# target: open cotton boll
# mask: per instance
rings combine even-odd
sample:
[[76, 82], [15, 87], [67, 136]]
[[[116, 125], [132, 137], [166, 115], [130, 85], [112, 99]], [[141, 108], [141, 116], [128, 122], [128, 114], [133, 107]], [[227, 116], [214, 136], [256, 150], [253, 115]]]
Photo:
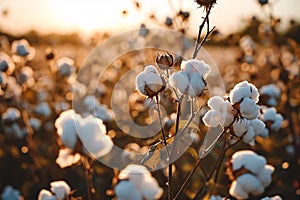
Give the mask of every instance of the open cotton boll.
[[57, 134], [59, 135], [61, 140], [64, 145], [72, 149], [74, 149], [77, 141], [77, 131], [75, 119], [75, 115], [76, 117], [77, 115], [73, 109], [71, 109], [61, 113], [59, 117], [56, 120], [54, 124], [57, 130]]
[[49, 102], [42, 102], [38, 104], [34, 110], [36, 113], [44, 117], [49, 117], [52, 113], [52, 111], [48, 103]]
[[230, 99], [232, 104], [234, 104], [241, 101], [242, 99], [246, 97], [251, 98], [256, 104], [259, 100], [259, 95], [258, 90], [255, 85], [251, 84], [253, 83], [248, 83], [246, 80], [235, 85], [233, 89], [231, 90], [230, 95]]
[[254, 139], [255, 138], [255, 134], [254, 130], [252, 126], [248, 126], [248, 129], [246, 133], [243, 137], [243, 141], [246, 143], [251, 143]]
[[255, 133], [255, 136], [265, 135], [263, 134], [265, 127], [265, 125], [261, 120], [257, 119], [253, 119], [255, 120], [250, 120], [250, 124], [253, 128]]
[[282, 198], [278, 195], [277, 195], [273, 197], [265, 197], [260, 200], [282, 200]]
[[274, 171], [274, 167], [270, 165], [265, 165], [265, 166], [262, 170], [261, 169], [257, 175], [257, 177], [260, 181], [263, 186], [263, 187], [267, 187], [272, 182], [272, 178], [271, 175]]
[[129, 164], [131, 165], [127, 165], [120, 173], [118, 177], [118, 178], [122, 180], [123, 179], [128, 179], [135, 183], [136, 183], [137, 187], [142, 182], [144, 177], [151, 177], [151, 175], [147, 168], [145, 166], [133, 164]]
[[151, 177], [147, 177], [146, 179], [145, 177], [142, 185], [140, 185], [139, 190], [141, 191], [142, 195], [143, 196], [145, 200], [151, 200], [158, 199], [162, 196], [163, 192], [163, 190], [158, 184], [155, 178]]
[[145, 67], [144, 72], [147, 73], [152, 73], [150, 72], [155, 73], [157, 74], [158, 72], [156, 68], [152, 65], [149, 65]]
[[22, 200], [24, 199], [21, 195], [19, 190], [13, 188], [12, 186], [8, 185], [3, 188], [3, 192], [1, 194], [1, 199], [4, 200]]
[[281, 91], [280, 88], [273, 84], [268, 84], [270, 85], [265, 85], [260, 88], [259, 90], [260, 94], [265, 95], [267, 95], [271, 97], [277, 98], [281, 97], [280, 96]]
[[239, 137], [240, 137], [247, 132], [248, 128], [248, 127], [250, 124], [249, 120], [244, 119], [240, 119], [240, 120], [234, 122], [233, 125], [233, 130], [235, 135]]
[[142, 200], [143, 198], [140, 192], [141, 191], [138, 191], [134, 184], [130, 181], [122, 180], [116, 186], [114, 190], [118, 200]]
[[64, 181], [54, 181], [56, 182], [51, 182], [50, 185], [51, 188], [49, 189], [51, 190], [54, 195], [55, 193], [56, 198], [59, 199], [64, 199], [68, 196], [71, 191], [71, 189], [68, 184]]
[[179, 92], [182, 94], [186, 94], [188, 92], [189, 82], [189, 78], [187, 74], [185, 72], [181, 71], [172, 74], [169, 79], [169, 82], [172, 87], [178, 88]]
[[203, 61], [204, 60], [191, 59], [190, 60], [184, 61], [182, 61], [181, 65], [181, 69], [189, 75], [195, 72], [201, 74], [204, 79], [207, 77], [210, 72], [210, 66]]
[[10, 108], [7, 108], [5, 112], [3, 114], [2, 112], [1, 119], [3, 122], [6, 121], [11, 122], [19, 119], [21, 115], [20, 111], [17, 109], [12, 107], [8, 107]]
[[209, 199], [210, 200], [223, 200], [223, 198], [219, 196], [211, 195]]
[[106, 136], [106, 128], [101, 119], [96, 118], [91, 115], [89, 115], [89, 116], [85, 118], [81, 118], [80, 116], [77, 116], [77, 121], [78, 125], [77, 127], [78, 135], [82, 143], [86, 149], [93, 157], [98, 158], [103, 156], [110, 152], [113, 146], [113, 143], [111, 139], [107, 134]]
[[245, 97], [241, 103], [240, 104], [240, 112], [242, 116], [248, 119], [254, 119], [258, 117], [260, 112], [260, 108], [252, 99]]
[[209, 110], [204, 116], [202, 119], [206, 126], [211, 127], [217, 127], [219, 124], [222, 118], [221, 113], [217, 111], [213, 110]]
[[218, 96], [214, 96], [210, 98], [207, 103], [210, 108], [216, 110], [221, 111], [223, 107], [224, 99], [222, 97]]
[[57, 199], [50, 191], [43, 189], [39, 192], [38, 199], [39, 200], [57, 200]]
[[201, 75], [198, 73], [192, 73], [190, 76], [190, 80], [189, 84], [188, 95], [192, 98], [194, 98], [200, 96], [202, 92], [206, 85], [205, 84], [203, 80]]
[[264, 189], [257, 178], [254, 176], [250, 174], [243, 174], [236, 179], [238, 180], [233, 181], [229, 190], [229, 194], [238, 199], [248, 199], [248, 198], [250, 194], [257, 195], [263, 193]]
[[75, 154], [74, 155], [72, 150], [68, 148], [63, 148], [65, 149], [60, 149], [59, 152], [58, 156], [56, 160], [56, 162], [61, 168], [65, 168], [77, 163], [80, 161], [80, 154], [77, 153]]
[[277, 131], [280, 129], [282, 124], [283, 118], [281, 114], [277, 114], [275, 115], [275, 119], [274, 121], [270, 127], [272, 130]]
[[142, 72], [138, 74], [136, 78], [136, 86], [137, 88], [142, 94], [147, 95], [146, 90], [145, 92], [146, 80], [145, 82], [146, 73], [144, 72]]
[[158, 93], [162, 88], [165, 85], [162, 78], [159, 74], [153, 73], [149, 73], [145, 78], [146, 85], [150, 88], [149, 89], [155, 93]]
[[57, 70], [61, 76], [69, 77], [75, 72], [74, 61], [74, 60], [68, 57], [63, 57], [59, 59], [58, 59], [56, 63]]
[[243, 167], [247, 169], [253, 173], [254, 174], [258, 173], [261, 169], [263, 169], [266, 164], [266, 159], [262, 156], [257, 155], [255, 152], [248, 150], [243, 150], [235, 153], [232, 156], [231, 163], [232, 161], [232, 168], [233, 170], [237, 170], [243, 168]]
[[7, 75], [11, 75], [14, 71], [15, 69], [15, 65], [13, 61], [10, 56], [9, 56], [5, 53], [4, 52], [0, 52], [0, 70], [1, 72], [5, 72]]

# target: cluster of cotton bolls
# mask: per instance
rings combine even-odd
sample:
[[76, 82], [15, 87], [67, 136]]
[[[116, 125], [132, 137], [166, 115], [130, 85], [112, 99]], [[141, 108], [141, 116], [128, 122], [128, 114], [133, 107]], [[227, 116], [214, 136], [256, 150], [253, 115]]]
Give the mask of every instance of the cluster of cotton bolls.
[[90, 115], [86, 117], [82, 117], [73, 110], [73, 109], [62, 112], [55, 122], [55, 126], [57, 129], [57, 133], [63, 146], [68, 149], [61, 148], [56, 163], [62, 167], [66, 167], [78, 162], [80, 157], [79, 153], [91, 156], [95, 158], [98, 158], [103, 156], [110, 152], [113, 146], [113, 143], [111, 139], [106, 133], [106, 127], [101, 119], [94, 117]]
[[21, 115], [20, 111], [16, 108], [12, 107], [10, 107], [6, 109], [6, 110], [1, 116], [1, 124], [4, 130], [5, 134], [10, 135], [12, 135], [17, 138], [23, 138], [27, 133], [25, 129], [25, 128], [21, 122]]
[[254, 152], [249, 150], [243, 150], [237, 152], [233, 154], [227, 171], [231, 180], [233, 181], [230, 188], [229, 193], [234, 197], [240, 199], [248, 199], [250, 195], [259, 195], [263, 193], [265, 188], [270, 184], [272, 180], [271, 175], [274, 171], [274, 167], [270, 165], [267, 165], [266, 160], [263, 156], [258, 155]]
[[38, 199], [39, 200], [69, 200], [72, 195], [70, 186], [64, 181], [55, 181], [50, 183], [50, 191], [45, 189], [43, 189], [39, 192]]
[[253, 84], [243, 81], [234, 86], [235, 87], [231, 90], [228, 98], [224, 98], [216, 96], [212, 97], [208, 100], [208, 105], [211, 109], [206, 113], [202, 119], [206, 126], [213, 127], [220, 125], [225, 128], [232, 126], [233, 134], [238, 137], [242, 138], [244, 142], [249, 143], [253, 143], [257, 136], [266, 137], [269, 135], [269, 129], [276, 131], [278, 131], [281, 126], [283, 118], [280, 114], [276, 114], [276, 110], [274, 108], [268, 109], [263, 109], [257, 104], [259, 100], [259, 93], [257, 88]]
[[119, 181], [114, 190], [118, 200], [153, 200], [161, 198], [162, 194], [163, 194], [163, 190], [159, 185], [156, 180], [147, 169], [147, 168], [141, 165], [130, 164], [122, 170], [118, 176]]
[[203, 61], [201, 59], [201, 61], [194, 59], [190, 59], [192, 60], [182, 61], [181, 66], [181, 71], [173, 73], [170, 77], [169, 81], [170, 85], [178, 89], [178, 91], [182, 94], [189, 95], [192, 99], [201, 95], [206, 85], [205, 79], [206, 79], [210, 72], [210, 66]]

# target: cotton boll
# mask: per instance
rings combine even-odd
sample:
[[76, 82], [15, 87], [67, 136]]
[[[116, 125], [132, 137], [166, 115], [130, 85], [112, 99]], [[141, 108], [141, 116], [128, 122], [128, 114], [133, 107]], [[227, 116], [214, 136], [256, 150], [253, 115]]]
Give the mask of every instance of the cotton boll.
[[281, 93], [280, 88], [273, 84], [268, 84], [270, 85], [265, 85], [260, 88], [259, 91], [262, 95], [265, 95], [269, 97], [268, 101], [267, 102], [268, 106], [276, 106], [277, 104], [277, 100], [280, 96]]
[[269, 186], [272, 181], [272, 179], [271, 175], [274, 171], [274, 167], [270, 165], [266, 165], [262, 170], [261, 169], [257, 175], [257, 177], [260, 181], [263, 186], [264, 187], [265, 187]]
[[59, 59], [58, 59], [56, 63], [57, 70], [61, 76], [69, 77], [75, 72], [74, 61], [74, 60], [68, 57], [63, 57]]
[[205, 79], [208, 75], [210, 72], [210, 66], [203, 61], [201, 60], [202, 61], [195, 59], [189, 59], [191, 60], [183, 61], [182, 61], [181, 65], [181, 69], [189, 75], [190, 75], [195, 72], [199, 73]]
[[258, 173], [261, 169], [263, 169], [266, 164], [266, 159], [263, 157], [258, 155], [252, 151], [248, 150], [241, 150], [243, 151], [239, 151], [233, 154], [231, 162], [232, 162], [232, 166], [233, 170], [237, 170], [242, 168], [243, 167], [247, 169], [253, 173], [254, 174]]
[[269, 130], [266, 128], [264, 128], [262, 132], [261, 132], [259, 136], [264, 137], [262, 138], [267, 138], [269, 135]]
[[36, 113], [44, 117], [50, 117], [50, 116], [52, 113], [52, 111], [48, 103], [49, 102], [42, 102], [38, 104], [34, 110]]
[[56, 120], [54, 124], [57, 130], [57, 134], [59, 135], [61, 140], [64, 145], [72, 149], [74, 149], [77, 141], [77, 131], [75, 119], [75, 115], [76, 117], [77, 115], [73, 109], [62, 112], [60, 115]]
[[202, 92], [206, 85], [205, 84], [203, 80], [201, 75], [198, 73], [192, 73], [190, 76], [188, 92], [188, 95], [192, 98], [198, 97]]
[[2, 113], [1, 118], [3, 122], [6, 121], [10, 122], [18, 120], [20, 118], [21, 114], [19, 110], [15, 108], [11, 107], [7, 108], [6, 112]]
[[78, 124], [77, 129], [79, 138], [84, 146], [93, 157], [98, 158], [103, 156], [110, 152], [113, 146], [113, 143], [111, 139], [108, 135], [104, 135], [106, 134], [106, 128], [101, 119], [96, 118], [91, 115], [89, 115], [89, 116], [85, 118], [81, 118], [80, 116], [77, 116], [77, 120]]
[[170, 76], [169, 81], [170, 85], [173, 87], [178, 88], [179, 92], [182, 94], [186, 94], [189, 86], [189, 79], [188, 75], [184, 72], [181, 71], [179, 72], [174, 73]]
[[231, 90], [230, 95], [230, 100], [232, 104], [234, 104], [240, 102], [243, 98], [248, 97], [250, 97], [251, 93], [249, 88], [245, 87], [241, 88], [240, 88]]
[[147, 86], [152, 92], [157, 93], [161, 90], [164, 85], [165, 85], [161, 76], [155, 73], [150, 73], [145, 77], [145, 81]]
[[54, 181], [56, 182], [52, 182], [50, 183], [51, 189], [51, 190], [57, 199], [65, 199], [71, 191], [71, 189], [68, 184], [64, 181]]
[[1, 195], [1, 199], [4, 200], [22, 200], [23, 198], [18, 190], [13, 188], [12, 186], [8, 185], [4, 187], [3, 190], [2, 194]]
[[273, 197], [265, 197], [260, 200], [282, 200], [282, 198], [278, 195], [277, 195]]
[[35, 130], [40, 130], [40, 129], [42, 125], [42, 123], [40, 119], [34, 118], [30, 118], [29, 121], [30, 126]]
[[217, 127], [219, 124], [221, 120], [221, 113], [214, 110], [211, 110], [207, 112], [202, 119], [206, 126], [211, 127]]
[[136, 86], [137, 88], [142, 94], [147, 95], [146, 90], [145, 92], [146, 80], [145, 82], [146, 73], [144, 72], [141, 73], [140, 72], [136, 78]]
[[265, 130], [265, 125], [262, 121], [258, 119], [255, 119], [250, 121], [250, 125], [253, 127], [255, 134], [255, 136], [261, 136], [259, 135], [263, 134], [264, 128]]
[[210, 196], [209, 200], [222, 200], [222, 197], [213, 195], [211, 196]]
[[276, 114], [275, 119], [270, 128], [275, 131], [278, 131], [281, 127], [283, 119], [282, 115], [280, 114]]
[[233, 181], [229, 190], [229, 193], [230, 195], [236, 197], [234, 198], [243, 199], [247, 199], [249, 196], [248, 192], [245, 191], [240, 184], [237, 183], [237, 181]]
[[221, 114], [222, 112], [222, 119], [221, 124], [223, 127], [227, 127], [232, 124], [233, 120], [234, 121], [236, 113], [236, 111], [228, 101], [225, 101], [222, 105]]
[[120, 179], [128, 179], [133, 182], [138, 186], [140, 185], [143, 180], [144, 177], [151, 177], [151, 175], [147, 168], [141, 165], [131, 164], [129, 165], [127, 165], [120, 173], [118, 177]]
[[39, 192], [38, 199], [39, 200], [57, 200], [57, 199], [50, 191], [43, 189]]
[[5, 53], [4, 52], [0, 52], [0, 70], [1, 72], [5, 72], [7, 75], [11, 75], [14, 71], [15, 69], [15, 65], [13, 61], [10, 56], [9, 56]]
[[263, 117], [262, 115], [263, 121], [267, 122], [265, 121], [272, 121], [274, 120], [274, 116], [276, 116], [277, 112], [276, 114], [276, 109], [274, 107], [270, 107], [272, 108], [263, 109]]
[[211, 97], [208, 101], [207, 103], [210, 108], [216, 110], [221, 111], [223, 107], [222, 104], [224, 103], [224, 99], [222, 97], [218, 96], [213, 96], [215, 97]]
[[258, 195], [262, 194], [264, 191], [264, 189], [261, 184], [259, 180], [254, 176], [250, 174], [244, 174], [240, 176], [239, 176], [236, 181], [237, 181], [237, 185], [238, 183], [244, 190], [245, 191], [249, 194]]
[[251, 143], [254, 139], [255, 138], [255, 134], [254, 130], [252, 126], [248, 126], [248, 129], [246, 133], [243, 137], [243, 141], [246, 143]]
[[146, 200], [151, 200], [158, 199], [162, 196], [163, 192], [163, 189], [159, 187], [159, 186], [155, 178], [151, 177], [146, 177], [148, 178], [144, 178], [143, 184], [139, 186], [141, 187], [139, 188], [142, 194], [142, 195], [145, 199]]
[[118, 199], [119, 200], [142, 200], [143, 198], [141, 194], [136, 188], [134, 184], [130, 181], [121, 180], [116, 186], [114, 190], [116, 195]]
[[259, 116], [260, 108], [252, 99], [245, 97], [247, 98], [244, 98], [240, 105], [240, 112], [242, 116], [246, 118], [252, 120], [250, 119], [254, 119], [258, 117]]
[[145, 67], [144, 72], [147, 73], [156, 73], [157, 75], [158, 72], [156, 68], [152, 65], [149, 65]]
[[56, 160], [56, 162], [61, 168], [65, 168], [77, 163], [80, 161], [80, 154], [77, 153], [75, 154], [74, 155], [72, 150], [68, 148], [63, 148], [65, 149], [60, 149], [59, 152], [58, 156]]
[[245, 119], [241, 119], [233, 123], [233, 130], [235, 135], [239, 137], [240, 137], [247, 132], [248, 128], [248, 127], [250, 124], [251, 123], [247, 120]]

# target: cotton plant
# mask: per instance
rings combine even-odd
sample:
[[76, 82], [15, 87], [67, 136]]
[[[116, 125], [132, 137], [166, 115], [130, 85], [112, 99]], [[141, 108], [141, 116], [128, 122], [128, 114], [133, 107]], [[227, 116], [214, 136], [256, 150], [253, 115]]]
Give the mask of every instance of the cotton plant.
[[254, 152], [250, 150], [243, 150], [234, 153], [231, 158], [229, 166], [227, 170], [228, 175], [232, 181], [231, 186], [229, 190], [230, 195], [238, 199], [245, 199], [249, 198], [249, 195], [259, 195], [263, 193], [266, 187], [270, 185], [272, 178], [271, 176], [274, 171], [274, 167], [267, 164], [266, 159], [262, 156], [258, 155]]
[[132, 164], [127, 166], [122, 170], [118, 176], [119, 181], [115, 187], [114, 189], [116, 196], [118, 200], [133, 200], [131, 199], [140, 200], [151, 200], [160, 199], [163, 193], [163, 189], [159, 186], [156, 180], [151, 174], [146, 167], [145, 167], [141, 165]]
[[55, 181], [50, 183], [50, 191], [45, 189], [43, 189], [39, 192], [38, 196], [38, 200], [70, 200], [72, 196], [72, 192], [70, 186], [64, 181]]
[[56, 161], [57, 161], [59, 165], [65, 167], [69, 164], [74, 164], [78, 160], [78, 156], [71, 153], [80, 153], [91, 156], [91, 157], [98, 158], [103, 156], [110, 152], [113, 146], [113, 143], [111, 139], [106, 133], [106, 128], [101, 119], [96, 118], [91, 115], [84, 118], [71, 109], [66, 111], [62, 112], [55, 122], [55, 126], [57, 129], [57, 133], [63, 146], [69, 148], [70, 151], [66, 150], [62, 150], [59, 152], [59, 156]]

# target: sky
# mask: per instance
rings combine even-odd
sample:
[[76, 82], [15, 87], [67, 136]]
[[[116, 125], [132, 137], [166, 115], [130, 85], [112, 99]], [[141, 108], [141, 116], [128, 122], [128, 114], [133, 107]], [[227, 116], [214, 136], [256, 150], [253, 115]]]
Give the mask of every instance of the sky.
[[[0, 0], [0, 12], [7, 11], [6, 15], [0, 15], [0, 29], [18, 35], [25, 33], [31, 30], [35, 30], [43, 34], [52, 33], [68, 33], [76, 31], [85, 34], [89, 34], [95, 31], [125, 31], [138, 28], [142, 22], [148, 25], [147, 20], [151, 14], [154, 14], [162, 24], [166, 16], [173, 16], [180, 9], [191, 12], [191, 20], [192, 30], [196, 31], [201, 20], [199, 17], [204, 15], [203, 9], [197, 9], [197, 4], [192, 0]], [[246, 20], [255, 15], [263, 19], [266, 18], [263, 11], [268, 9], [261, 9], [256, 0], [218, 0], [212, 11], [210, 20], [211, 24], [216, 26], [222, 33], [227, 34], [237, 30], [244, 25]], [[280, 17], [283, 22], [283, 28], [291, 18], [300, 21], [300, 0], [268, 0], [274, 4], [274, 15]], [[139, 10], [136, 9], [134, 2], [139, 2], [141, 6]], [[123, 10], [127, 11], [127, 16], [122, 15]]]

